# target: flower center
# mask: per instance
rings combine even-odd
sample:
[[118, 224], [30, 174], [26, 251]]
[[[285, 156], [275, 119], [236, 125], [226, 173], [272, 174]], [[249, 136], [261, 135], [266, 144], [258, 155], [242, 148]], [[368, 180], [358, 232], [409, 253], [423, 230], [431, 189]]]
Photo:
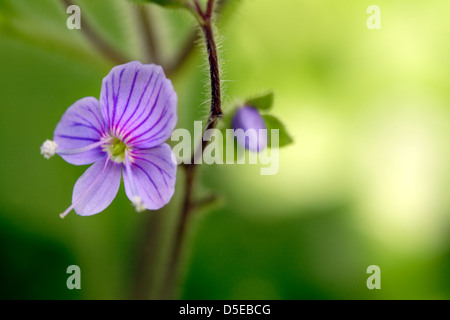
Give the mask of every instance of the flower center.
[[115, 137], [114, 137], [108, 146], [106, 151], [107, 151], [110, 156], [112, 161], [120, 163], [124, 163], [125, 161], [125, 154], [128, 149], [127, 145], [119, 139]]

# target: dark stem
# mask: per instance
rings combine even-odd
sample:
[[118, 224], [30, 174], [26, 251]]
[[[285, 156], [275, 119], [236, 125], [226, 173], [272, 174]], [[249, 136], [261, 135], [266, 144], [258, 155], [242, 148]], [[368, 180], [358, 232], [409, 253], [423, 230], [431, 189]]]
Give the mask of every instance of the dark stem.
[[[193, 194], [197, 168], [193, 161], [189, 164], [184, 166], [186, 173], [185, 190], [183, 205], [176, 232], [175, 241], [172, 251], [169, 257], [169, 265], [167, 271], [163, 289], [163, 299], [170, 299], [174, 297], [176, 293], [180, 267], [180, 262], [183, 250], [186, 233], [194, 207]], [[206, 12], [202, 10], [197, 0], [193, 0], [197, 11], [196, 13], [201, 18], [200, 23], [206, 43], [209, 64], [210, 68], [211, 92], [211, 106], [209, 119], [204, 131], [214, 128], [222, 115], [221, 104], [221, 86], [218, 59], [216, 43], [215, 42], [212, 24], [212, 17], [214, 0], [208, 0]], [[204, 150], [208, 142], [202, 139], [201, 147], [201, 151]]]
[[211, 21], [211, 17], [205, 17], [205, 24], [202, 28], [205, 38], [207, 46], [209, 64], [210, 66], [211, 90], [211, 108], [209, 122], [214, 122], [222, 116], [221, 103], [221, 86], [217, 53], [217, 50], [214, 38]]
[[[100, 52], [106, 57], [116, 64], [122, 64], [127, 62], [130, 60], [126, 56], [119, 52], [112, 46], [108, 43], [99, 35], [97, 33], [90, 24], [88, 20], [84, 17], [81, 23], [81, 30], [89, 42]], [[73, 1], [69, 0], [62, 0], [63, 4], [67, 7], [73, 5]]]
[[194, 0], [195, 11], [194, 14], [200, 14], [198, 15], [203, 16], [203, 11], [199, 2], [199, 0]]
[[156, 277], [158, 266], [158, 262], [161, 257], [160, 251], [162, 246], [163, 246], [161, 234], [162, 232], [161, 228], [164, 211], [164, 208], [154, 213], [146, 212], [147, 215], [144, 227], [142, 229], [141, 239], [139, 239], [140, 246], [138, 248], [137, 260], [136, 262], [134, 283], [133, 284], [131, 294], [131, 299], [147, 299], [152, 295], [150, 291], [158, 286]]
[[[195, 43], [198, 38], [198, 32], [193, 32], [187, 39], [180, 52], [171, 64], [166, 68], [167, 72], [166, 73], [169, 77], [176, 72], [181, 69], [182, 66], [186, 63], [196, 47], [196, 43]], [[225, 7], [228, 0], [219, 0], [216, 5], [216, 17], [219, 19]], [[197, 10], [195, 6], [191, 6], [187, 6], [192, 10]]]
[[180, 259], [182, 254], [183, 245], [191, 211], [193, 207], [192, 200], [193, 191], [195, 176], [195, 165], [186, 167], [185, 193], [182, 210], [176, 229], [175, 240], [172, 251], [169, 257], [169, 263], [163, 288], [162, 297], [164, 299], [173, 299], [176, 294], [178, 279], [180, 275], [179, 272]]
[[214, 4], [214, 0], [208, 0], [206, 14], [208, 17], [212, 17], [213, 8]]

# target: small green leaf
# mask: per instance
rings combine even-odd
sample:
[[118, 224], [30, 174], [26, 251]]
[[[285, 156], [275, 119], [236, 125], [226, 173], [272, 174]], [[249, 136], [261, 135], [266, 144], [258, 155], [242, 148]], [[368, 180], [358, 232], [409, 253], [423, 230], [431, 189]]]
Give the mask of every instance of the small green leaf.
[[149, 3], [153, 3], [166, 7], [178, 8], [185, 7], [185, 4], [186, 0], [130, 0], [136, 3], [142, 3], [140, 4]]
[[251, 106], [260, 110], [262, 110], [269, 111], [272, 107], [274, 99], [274, 94], [271, 90], [270, 92], [264, 94], [250, 99], [245, 102], [245, 105]]
[[283, 147], [288, 145], [292, 143], [293, 139], [291, 138], [282, 122], [275, 117], [271, 115], [263, 115], [268, 131], [268, 146], [271, 147], [272, 145], [271, 136], [272, 138], [271, 130], [274, 129], [278, 129], [279, 131], [279, 147]]

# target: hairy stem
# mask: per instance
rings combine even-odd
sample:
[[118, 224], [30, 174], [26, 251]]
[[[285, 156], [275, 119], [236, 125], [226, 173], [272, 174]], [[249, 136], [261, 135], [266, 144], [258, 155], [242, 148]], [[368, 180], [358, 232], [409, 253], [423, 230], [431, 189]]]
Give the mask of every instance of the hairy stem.
[[[170, 76], [180, 70], [182, 66], [186, 63], [196, 47], [196, 43], [195, 43], [198, 38], [198, 32], [194, 31], [187, 39], [179, 53], [169, 66], [166, 68], [167, 72], [166, 74]], [[219, 19], [228, 1], [229, 0], [218, 0], [216, 6], [216, 17]], [[188, 5], [191, 10], [197, 10], [196, 7]]]
[[[192, 160], [190, 164], [184, 166], [186, 173], [185, 188], [185, 192], [182, 210], [179, 220], [175, 237], [175, 242], [171, 253], [169, 257], [169, 263], [164, 284], [163, 299], [172, 299], [176, 294], [181, 260], [186, 234], [194, 206], [193, 194], [197, 169], [197, 167]], [[211, 103], [209, 119], [204, 131], [214, 128], [222, 115], [221, 104], [221, 87], [217, 49], [213, 31], [212, 20], [214, 0], [208, 0], [206, 11], [203, 11], [198, 1], [194, 0], [196, 16], [200, 17], [199, 21], [202, 29], [207, 48], [211, 85]], [[207, 143], [202, 138], [201, 151], [205, 149]], [[194, 152], [193, 158], [196, 156]]]
[[215, 42], [211, 23], [209, 17], [208, 20], [202, 28], [204, 33], [207, 45], [208, 57], [210, 67], [211, 89], [211, 108], [209, 122], [213, 122], [222, 116], [221, 103], [221, 86], [217, 53], [217, 50]]

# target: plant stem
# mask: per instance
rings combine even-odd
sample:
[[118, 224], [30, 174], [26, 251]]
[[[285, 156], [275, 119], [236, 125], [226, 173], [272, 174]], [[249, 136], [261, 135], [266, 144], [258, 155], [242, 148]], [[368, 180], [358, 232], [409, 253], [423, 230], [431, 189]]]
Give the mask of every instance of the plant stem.
[[133, 279], [134, 281], [131, 294], [131, 299], [147, 299], [147, 298], [155, 295], [155, 288], [158, 288], [158, 280], [155, 275], [158, 273], [158, 263], [162, 257], [161, 253], [162, 249], [160, 248], [165, 245], [162, 240], [162, 232], [161, 227], [163, 223], [164, 208], [163, 208], [154, 213], [147, 212], [148, 216], [146, 219], [145, 223], [139, 244], [135, 272], [136, 277]]
[[210, 65], [211, 91], [211, 108], [209, 122], [214, 122], [222, 116], [221, 103], [221, 86], [217, 53], [217, 50], [215, 42], [211, 23], [209, 17], [205, 25], [202, 27], [205, 37], [207, 45], [209, 65]]
[[[186, 63], [196, 47], [196, 43], [195, 43], [198, 38], [198, 32], [195, 31], [188, 37], [180, 52], [174, 60], [166, 69], [166, 74], [169, 76], [177, 72]], [[228, 0], [219, 0], [216, 5], [216, 17], [219, 19], [225, 7]], [[189, 10], [196, 10], [196, 7], [188, 5]]]
[[186, 168], [185, 192], [181, 214], [176, 229], [175, 240], [169, 259], [169, 263], [162, 289], [162, 299], [173, 299], [176, 295], [178, 279], [180, 275], [179, 272], [180, 261], [183, 249], [183, 242], [186, 236], [186, 232], [189, 221], [191, 209], [193, 208], [192, 203], [192, 199], [195, 174], [195, 166], [193, 165]]
[[[144, 228], [145, 232], [139, 251], [137, 270], [132, 296], [135, 299], [156, 298], [171, 299], [177, 296], [177, 285], [180, 278], [180, 269], [184, 247], [193, 211], [200, 208], [203, 204], [207, 204], [217, 199], [214, 195], [199, 201], [194, 201], [194, 189], [198, 168], [194, 163], [195, 155], [203, 152], [208, 142], [202, 139], [197, 151], [193, 155], [190, 163], [182, 166], [185, 170], [185, 176], [184, 195], [180, 214], [176, 223], [173, 243], [168, 252], [166, 272], [161, 280], [155, 276], [161, 269], [154, 265], [162, 258], [161, 251], [161, 234], [160, 229], [162, 224], [161, 219], [162, 213], [158, 213], [156, 217], [149, 218], [148, 222]], [[212, 20], [214, 1], [209, 0], [205, 12], [197, 0], [193, 0], [194, 4], [188, 6], [200, 23], [207, 49], [211, 84], [211, 105], [209, 117], [204, 131], [214, 128], [222, 115], [221, 104], [221, 87], [217, 49], [213, 31]], [[195, 47], [194, 43], [196, 36], [191, 36], [178, 58], [167, 73], [171, 74], [177, 71], [192, 52]], [[226, 0], [219, 1], [221, 9]], [[149, 295], [151, 290], [154, 295]], [[155, 292], [160, 291], [159, 295]], [[149, 284], [153, 289], [149, 288]]]
[[[162, 297], [165, 299], [171, 299], [175, 297], [177, 289], [176, 287], [179, 277], [180, 263], [187, 231], [194, 207], [193, 194], [197, 169], [197, 167], [192, 160], [191, 163], [184, 166], [186, 173], [185, 188], [185, 192], [182, 210], [179, 220], [175, 237], [175, 242], [171, 253], [169, 257], [169, 263], [164, 284]], [[206, 43], [210, 70], [211, 90], [211, 103], [209, 119], [205, 129], [206, 130], [214, 128], [222, 115], [221, 104], [221, 87], [217, 49], [212, 26], [212, 19], [214, 0], [208, 0], [206, 12], [202, 10], [197, 0], [193, 0], [197, 11], [196, 14], [201, 18], [200, 23]], [[202, 152], [204, 150], [208, 142], [203, 140], [200, 146]], [[192, 158], [194, 160], [195, 152]]]

